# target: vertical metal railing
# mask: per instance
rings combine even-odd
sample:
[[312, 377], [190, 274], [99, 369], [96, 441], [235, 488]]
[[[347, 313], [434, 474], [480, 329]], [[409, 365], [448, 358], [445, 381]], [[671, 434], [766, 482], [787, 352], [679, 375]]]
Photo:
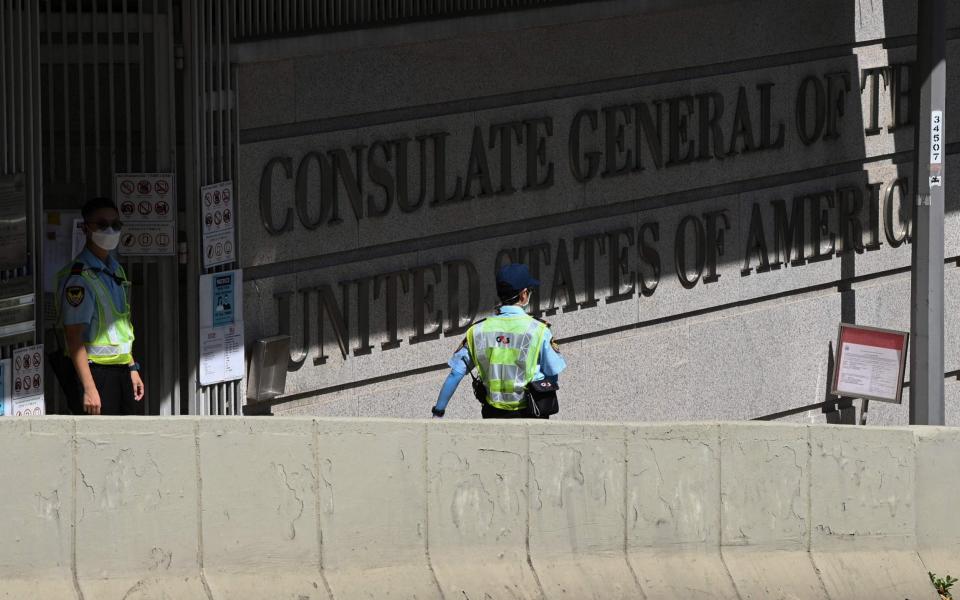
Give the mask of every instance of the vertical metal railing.
[[[22, 265], [0, 271], [0, 283], [6, 295], [22, 295], [16, 289], [27, 295], [39, 286], [38, 275], [42, 251], [38, 229], [41, 222], [41, 201], [43, 184], [40, 155], [40, 76], [38, 43], [39, 17], [37, 4], [31, 0], [0, 0], [0, 177], [5, 184], [23, 192], [26, 221], [26, 259]], [[28, 320], [23, 322], [24, 327], [17, 333], [8, 332], [0, 340], [0, 357], [7, 358], [14, 349], [35, 343], [39, 340], [40, 331], [37, 326], [30, 328]], [[43, 299], [37, 294], [34, 304], [34, 320], [38, 323], [43, 311]]]
[[[185, 54], [189, 59], [186, 68], [189, 73], [185, 80], [185, 137], [192, 141], [187, 180], [189, 200], [187, 204], [187, 232], [190, 251], [187, 272], [187, 298], [196, 305], [198, 299], [198, 281], [201, 274], [235, 269], [240, 265], [236, 262], [209, 269], [203, 269], [200, 204], [197, 200], [201, 186], [228, 180], [235, 181], [238, 122], [236, 106], [236, 77], [230, 62], [231, 27], [235, 6], [235, 0], [197, 0], [184, 6], [184, 36]], [[199, 353], [198, 327], [196, 309], [188, 314], [188, 362], [193, 374], [186, 383], [192, 413], [206, 415], [235, 415], [242, 413], [244, 380], [200, 387], [196, 375]]]
[[236, 0], [236, 9], [232, 16], [233, 31], [237, 39], [318, 33], [353, 28], [374, 27], [396, 22], [458, 17], [487, 13], [540, 8], [574, 3], [574, 0]]
[[[45, 188], [44, 209], [78, 210], [87, 199], [96, 196], [113, 197], [114, 172], [176, 172], [174, 81], [172, 76], [174, 57], [173, 30], [174, 0], [77, 1], [29, 0], [39, 15], [40, 66], [45, 76], [41, 77], [44, 136], [42, 158]], [[133, 283], [132, 304], [136, 335], [135, 356], [143, 363], [148, 402], [143, 405], [148, 413], [173, 414], [180, 413], [179, 362], [179, 332], [168, 324], [179, 322], [179, 271], [176, 257], [150, 257], [128, 256], [120, 260]], [[182, 190], [178, 190], [178, 205], [183, 207]]]

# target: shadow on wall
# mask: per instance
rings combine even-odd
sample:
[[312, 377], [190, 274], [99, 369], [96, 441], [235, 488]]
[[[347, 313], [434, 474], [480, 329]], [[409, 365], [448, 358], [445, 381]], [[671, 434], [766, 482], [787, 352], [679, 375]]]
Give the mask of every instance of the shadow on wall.
[[[330, 174], [340, 206], [305, 204], [273, 207], [271, 227], [334, 218], [359, 221], [352, 240], [360, 249], [250, 267], [247, 292], [258, 313], [247, 331], [248, 339], [281, 332], [292, 334], [291, 400], [376, 386], [407, 386], [406, 378], [440, 369], [470, 323], [494, 307], [493, 271], [506, 261], [526, 262], [543, 282], [530, 311], [553, 322], [555, 332], [576, 362], [565, 380], [565, 392], [617, 410], [569, 414], [576, 418], [621, 418], [623, 388], [597, 383], [623, 380], [636, 396], [626, 417], [666, 419], [743, 418], [826, 400], [823, 390], [829, 378], [828, 353], [839, 321], [909, 329], [909, 234], [913, 136], [909, 96], [914, 89], [915, 7], [894, 2], [829, 4], [830, 28], [846, 22], [849, 30], [834, 36], [843, 43], [751, 59], [677, 68], [666, 75], [643, 74], [581, 86], [555, 102], [533, 102], [522, 111], [527, 118], [506, 123], [494, 109], [478, 110], [459, 128], [440, 133], [402, 131], [408, 188], [401, 194], [398, 179], [390, 182], [394, 205], [419, 201], [439, 216], [428, 231], [414, 230], [390, 214], [377, 221], [376, 210], [388, 205], [388, 189], [358, 178], [364, 168], [383, 185], [382, 159], [401, 147], [367, 126], [350, 132], [361, 153], [331, 151], [322, 159], [296, 148], [266, 171], [273, 186], [293, 198], [300, 185], [312, 190], [323, 173]], [[906, 422], [906, 406], [876, 410], [878, 418]], [[469, 217], [446, 232], [450, 210]], [[956, 217], [957, 195], [948, 199], [948, 225]], [[500, 144], [516, 135], [512, 156]], [[745, 3], [758, 14], [765, 14], [760, 3]], [[528, 152], [530, 138], [544, 143]], [[400, 136], [396, 123], [384, 135]], [[637, 365], [627, 373], [624, 356]]]

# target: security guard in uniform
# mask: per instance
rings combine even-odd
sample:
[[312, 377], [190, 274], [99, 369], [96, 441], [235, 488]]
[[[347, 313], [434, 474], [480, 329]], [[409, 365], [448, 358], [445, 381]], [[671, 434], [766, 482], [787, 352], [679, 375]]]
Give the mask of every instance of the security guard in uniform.
[[525, 308], [529, 303], [531, 289], [539, 286], [540, 282], [532, 277], [525, 264], [508, 264], [501, 268], [496, 275], [497, 289], [500, 305], [495, 315], [477, 322], [468, 329], [466, 338], [448, 363], [451, 368], [432, 412], [435, 417], [443, 417], [447, 404], [465, 375], [476, 366], [486, 391], [482, 409], [482, 418], [549, 418], [549, 415], [536, 417], [528, 410], [526, 388], [533, 381], [547, 380], [555, 384], [566, 365], [557, 345], [553, 340], [549, 325], [526, 314]]
[[62, 336], [64, 351], [75, 371], [71, 381], [60, 380], [68, 396], [68, 405], [74, 414], [107, 415], [138, 414], [138, 403], [144, 396], [144, 385], [139, 372], [140, 366], [132, 357], [133, 332], [128, 298], [129, 282], [123, 269], [111, 253], [119, 244], [122, 223], [114, 203], [106, 198], [93, 198], [82, 207], [83, 228], [86, 235], [86, 246], [71, 264], [57, 274], [58, 304], [57, 327]]

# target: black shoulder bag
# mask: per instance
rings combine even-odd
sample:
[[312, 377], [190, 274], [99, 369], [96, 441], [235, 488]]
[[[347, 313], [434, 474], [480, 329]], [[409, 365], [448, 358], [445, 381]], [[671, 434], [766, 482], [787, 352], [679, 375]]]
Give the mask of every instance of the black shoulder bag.
[[555, 414], [559, 412], [559, 406], [557, 394], [558, 389], [558, 384], [546, 380], [532, 381], [526, 386], [525, 395], [527, 402], [527, 410], [529, 415], [535, 418], [543, 418]]

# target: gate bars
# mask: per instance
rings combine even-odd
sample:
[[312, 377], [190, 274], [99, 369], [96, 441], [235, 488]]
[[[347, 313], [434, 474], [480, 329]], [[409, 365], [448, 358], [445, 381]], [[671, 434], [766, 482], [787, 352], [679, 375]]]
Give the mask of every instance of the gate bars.
[[[200, 187], [225, 180], [236, 181], [237, 148], [239, 138], [236, 97], [236, 73], [230, 62], [231, 25], [234, 6], [234, 0], [199, 0], [183, 4], [184, 55], [189, 57], [184, 80], [185, 139], [193, 141], [185, 146], [186, 175], [188, 195], [185, 225], [191, 254], [187, 267], [187, 297], [198, 302], [198, 282], [200, 274], [236, 269], [239, 265], [235, 262], [204, 270], [202, 264]], [[191, 375], [183, 378], [192, 414], [211, 415], [241, 415], [244, 396], [244, 380], [199, 387], [196, 374], [199, 356], [198, 315], [196, 310], [189, 310], [187, 319], [189, 368]]]
[[[8, 270], [0, 270], [0, 283], [7, 297], [14, 295], [28, 295], [42, 287], [39, 277], [42, 245], [37, 237], [38, 226], [41, 216], [43, 180], [40, 165], [40, 115], [37, 104], [40, 97], [38, 32], [39, 26], [38, 6], [31, 0], [0, 0], [0, 181], [0, 185], [22, 187], [25, 194], [25, 201], [27, 258], [24, 264]], [[40, 317], [43, 313], [43, 295], [34, 293], [33, 311], [34, 327], [29, 327], [29, 318], [22, 309], [16, 309], [17, 319], [25, 318], [21, 327], [8, 327], [0, 341], [0, 358], [8, 358], [14, 349], [30, 345], [41, 339]]]

